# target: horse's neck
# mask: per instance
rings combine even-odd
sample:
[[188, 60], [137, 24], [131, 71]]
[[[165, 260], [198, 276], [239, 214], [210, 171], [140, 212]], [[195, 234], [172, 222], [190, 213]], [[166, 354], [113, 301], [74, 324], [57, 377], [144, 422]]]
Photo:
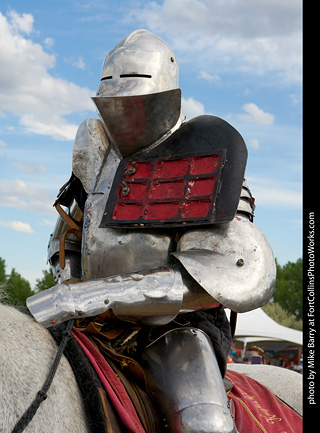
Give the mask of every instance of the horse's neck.
[[[0, 407], [4, 409], [0, 421], [0, 431], [10, 431], [21, 416], [33, 401], [37, 393], [43, 386], [57, 350], [56, 344], [48, 331], [38, 324], [31, 318], [8, 306], [0, 305]], [[36, 415], [25, 431], [36, 433], [46, 431], [57, 433], [63, 431], [74, 431], [75, 425], [77, 432], [88, 432], [81, 396], [72, 371], [66, 359], [63, 357], [48, 393], [48, 397], [41, 405]]]

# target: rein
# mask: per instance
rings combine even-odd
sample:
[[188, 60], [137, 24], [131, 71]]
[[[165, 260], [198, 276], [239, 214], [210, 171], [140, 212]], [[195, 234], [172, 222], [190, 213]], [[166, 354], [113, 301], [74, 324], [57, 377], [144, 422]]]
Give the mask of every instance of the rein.
[[37, 411], [40, 405], [47, 397], [47, 393], [50, 387], [56, 372], [62, 356], [65, 349], [73, 328], [74, 320], [70, 320], [67, 324], [66, 329], [63, 333], [63, 336], [61, 341], [56, 355], [46, 380], [42, 388], [38, 392], [34, 400], [16, 424], [11, 433], [21, 433], [27, 426], [33, 418]]

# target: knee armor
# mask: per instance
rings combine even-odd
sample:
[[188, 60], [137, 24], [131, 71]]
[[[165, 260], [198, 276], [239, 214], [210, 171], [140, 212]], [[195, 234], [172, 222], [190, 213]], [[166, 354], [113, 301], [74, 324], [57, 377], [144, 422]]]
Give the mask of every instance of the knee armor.
[[165, 427], [168, 432], [181, 433], [235, 433], [234, 425], [229, 408], [228, 402], [222, 379], [213, 348], [208, 336], [201, 330], [194, 328], [173, 329], [145, 348], [142, 355], [142, 364], [146, 375], [149, 392], [158, 407], [165, 422]]

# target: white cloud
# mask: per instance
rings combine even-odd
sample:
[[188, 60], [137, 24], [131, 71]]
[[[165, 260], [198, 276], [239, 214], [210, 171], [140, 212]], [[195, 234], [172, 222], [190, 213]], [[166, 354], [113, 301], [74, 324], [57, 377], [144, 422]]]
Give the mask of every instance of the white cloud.
[[65, 59], [65, 63], [66, 62], [71, 64], [78, 69], [84, 70], [86, 68], [86, 64], [81, 56], [77, 58], [72, 57], [68, 59]]
[[260, 145], [258, 140], [254, 138], [255, 139], [250, 139], [249, 142], [250, 146], [255, 149], [259, 149]]
[[131, 11], [129, 15], [166, 39], [172, 46], [176, 50], [191, 62], [205, 69], [210, 65], [213, 77], [223, 71], [241, 71], [245, 73], [260, 74], [270, 71], [276, 71], [282, 79], [291, 82], [301, 82], [302, 48], [301, 0], [261, 0], [257, 1], [247, 0], [221, 0], [217, 1], [207, 0], [164, 0], [159, 3], [153, 2], [143, 3], [143, 7]]
[[53, 220], [49, 220], [44, 218], [44, 219], [41, 220], [41, 222], [39, 222], [39, 225], [46, 226], [55, 226], [56, 222], [56, 221]]
[[12, 29], [19, 31], [23, 33], [30, 34], [33, 28], [34, 19], [32, 15], [30, 14], [24, 13], [20, 15], [15, 11], [11, 9], [8, 13], [8, 15], [11, 19], [11, 23]]
[[301, 208], [302, 204], [302, 197], [300, 192], [294, 191], [287, 189], [282, 188], [278, 189], [274, 189], [266, 187], [264, 188], [259, 187], [255, 189], [255, 195], [260, 205], [267, 205], [273, 208], [276, 206], [279, 208], [286, 208], [284, 209], [293, 208]]
[[290, 182], [286, 182], [279, 180], [274, 180], [255, 177], [248, 177], [248, 183], [253, 195], [256, 199], [257, 205], [280, 209], [302, 209], [302, 188], [301, 184]]
[[217, 75], [213, 75], [208, 73], [204, 70], [203, 69], [200, 73], [199, 78], [205, 79], [206, 81], [213, 82], [221, 81], [221, 78]]
[[[54, 55], [48, 54], [40, 44], [33, 42], [31, 38], [26, 38], [25, 33], [29, 36], [33, 33], [33, 17], [29, 14], [20, 15], [14, 11], [10, 11], [7, 17], [0, 13], [0, 56], [2, 63], [0, 70], [0, 115], [4, 115], [8, 111], [19, 117], [22, 125], [27, 131], [38, 134], [48, 135], [61, 140], [73, 140], [77, 127], [69, 123], [63, 116], [84, 110], [96, 111], [90, 97], [95, 93], [87, 88], [80, 87], [63, 79], [57, 78], [50, 74], [50, 70], [55, 66], [56, 59]], [[48, 38], [44, 41], [46, 47], [54, 42]], [[78, 62], [78, 67], [84, 65]]]
[[78, 127], [77, 125], [68, 123], [68, 122], [58, 116], [52, 116], [51, 120], [44, 119], [44, 121], [40, 120], [34, 115], [25, 114], [21, 116], [20, 122], [25, 128], [27, 132], [44, 135], [50, 136], [57, 140], [73, 140], [76, 134]]
[[190, 97], [186, 99], [182, 97], [182, 110], [188, 120], [189, 120], [194, 117], [205, 114], [205, 112], [204, 105], [200, 102], [191, 97]]
[[25, 163], [12, 163], [11, 166], [15, 167], [27, 174], [30, 175], [35, 176], [44, 173], [48, 172], [47, 171], [46, 167], [40, 164], [41, 165], [37, 165]]
[[11, 229], [15, 231], [26, 233], [31, 233], [29, 234], [35, 233], [35, 231], [30, 225], [30, 224], [19, 221], [1, 221], [0, 219], [0, 226]]
[[54, 39], [49, 37], [47, 37], [46, 39], [45, 37], [44, 44], [46, 47], [47, 48], [49, 49], [53, 47], [54, 45]]
[[257, 123], [258, 124], [269, 125], [273, 124], [274, 120], [274, 116], [272, 114], [265, 112], [256, 105], [257, 104], [252, 103], [248, 103], [243, 106], [243, 110], [248, 114], [239, 114], [237, 117], [241, 120], [249, 122]]
[[82, 69], [82, 70], [86, 68], [86, 64], [83, 60], [82, 57], [79, 57], [74, 63], [74, 64], [77, 68]]
[[36, 212], [55, 215], [55, 211], [53, 207], [53, 203], [55, 199], [55, 194], [52, 194], [40, 188], [36, 187], [31, 184], [18, 179], [12, 180], [6, 180], [0, 179], [0, 205], [20, 209]]

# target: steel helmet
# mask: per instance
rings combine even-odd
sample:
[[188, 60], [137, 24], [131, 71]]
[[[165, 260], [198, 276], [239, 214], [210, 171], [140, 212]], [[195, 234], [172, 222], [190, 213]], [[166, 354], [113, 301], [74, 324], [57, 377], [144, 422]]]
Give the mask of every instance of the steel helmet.
[[146, 30], [140, 29], [135, 31], [119, 42], [115, 48], [107, 55], [103, 65], [100, 83], [96, 95], [93, 99], [99, 111], [101, 117], [110, 135], [123, 156], [126, 156], [148, 146], [161, 138], [179, 122], [181, 113], [181, 91], [178, 87], [179, 70], [176, 58], [168, 44], [159, 37]]

